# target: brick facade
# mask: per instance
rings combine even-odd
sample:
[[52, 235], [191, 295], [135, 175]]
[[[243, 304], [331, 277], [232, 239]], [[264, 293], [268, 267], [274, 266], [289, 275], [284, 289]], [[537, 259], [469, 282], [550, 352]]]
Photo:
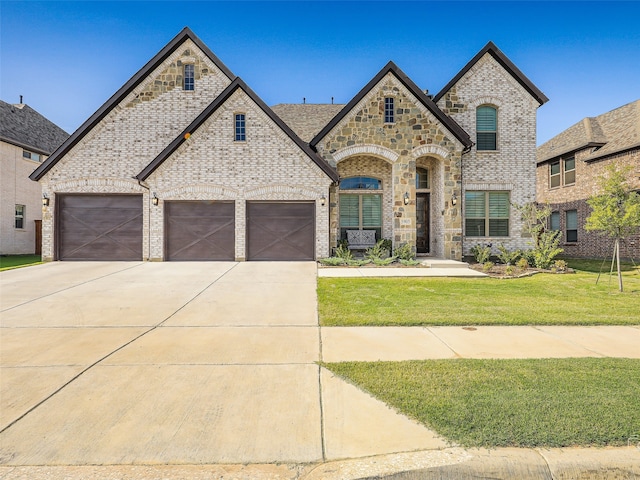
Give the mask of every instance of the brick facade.
[[[476, 135], [476, 107], [483, 105], [490, 105], [497, 109], [497, 151], [478, 151], [475, 145], [469, 153], [462, 156], [463, 192], [474, 190], [510, 192], [510, 203], [520, 205], [535, 200], [536, 111], [540, 104], [487, 52], [466, 73], [439, 101], [438, 105], [467, 131], [475, 143]], [[522, 231], [523, 224], [517, 210], [511, 207], [509, 222], [509, 237], [464, 237], [464, 255], [470, 255], [470, 249], [477, 244], [492, 243], [495, 247], [503, 243], [509, 250], [531, 248], [530, 240]]]

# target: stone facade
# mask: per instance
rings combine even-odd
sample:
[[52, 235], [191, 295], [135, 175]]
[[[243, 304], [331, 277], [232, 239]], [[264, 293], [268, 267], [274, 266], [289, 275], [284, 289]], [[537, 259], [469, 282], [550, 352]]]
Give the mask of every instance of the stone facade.
[[[535, 200], [536, 190], [535, 184], [536, 112], [540, 105], [536, 99], [487, 52], [438, 101], [438, 106], [467, 131], [475, 143], [476, 135], [476, 107], [483, 105], [489, 105], [497, 109], [497, 151], [482, 151], [474, 147], [462, 157], [463, 185], [463, 196], [466, 191], [509, 191], [511, 205], [520, 205]], [[470, 255], [470, 250], [474, 245], [490, 243], [496, 246], [503, 243], [509, 250], [530, 248], [530, 240], [522, 231], [523, 226], [517, 210], [512, 207], [510, 212], [508, 237], [464, 237], [464, 255]]]
[[[433, 115], [392, 73], [388, 73], [317, 145], [318, 150], [328, 163], [336, 166], [341, 178], [352, 176], [371, 176], [382, 180], [383, 200], [383, 238], [390, 238], [396, 247], [409, 242], [415, 249], [416, 239], [416, 162], [424, 160], [432, 168], [436, 166], [431, 176], [445, 198], [451, 198], [454, 191], [460, 192], [460, 162], [463, 146], [454, 136], [441, 125]], [[431, 254], [451, 258], [461, 258], [461, 223], [457, 208], [440, 198], [432, 202], [433, 208], [432, 217], [444, 216], [444, 238], [432, 235]], [[335, 247], [339, 234], [339, 192], [334, 185], [331, 198], [331, 245]], [[384, 123], [384, 101], [390, 97], [394, 99], [395, 117], [393, 123]], [[405, 205], [404, 200], [405, 194], [409, 194], [409, 203]]]
[[[600, 190], [600, 179], [606, 176], [606, 169], [613, 164], [630, 171], [628, 180], [631, 188], [640, 191], [640, 116], [640, 100], [631, 103], [596, 117], [585, 118], [539, 147], [537, 151], [538, 163], [536, 173], [537, 202], [548, 203], [554, 211], [559, 213], [562, 236], [561, 246], [564, 250], [564, 255], [572, 257], [595, 258], [611, 257], [613, 250], [613, 240], [599, 232], [585, 231], [584, 223], [592, 211], [586, 200]], [[640, 256], [640, 232], [621, 245], [621, 256], [637, 260]], [[577, 211], [578, 229], [576, 242], [567, 242], [566, 231], [566, 211]], [[575, 158], [575, 182], [565, 181], [562, 165], [562, 160]], [[560, 161], [560, 185], [552, 188], [550, 180], [550, 163]]]

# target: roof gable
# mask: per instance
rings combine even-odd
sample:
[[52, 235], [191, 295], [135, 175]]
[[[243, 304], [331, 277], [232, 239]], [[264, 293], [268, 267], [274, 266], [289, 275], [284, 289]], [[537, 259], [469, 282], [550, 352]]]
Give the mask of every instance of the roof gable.
[[0, 140], [44, 155], [49, 155], [68, 138], [69, 134], [26, 104], [12, 105], [0, 100]]
[[212, 114], [218, 110], [238, 89], [244, 91], [259, 108], [326, 174], [326, 175], [334, 181], [338, 181], [338, 173], [329, 165], [314, 151], [293, 132], [290, 127], [281, 120], [238, 76], [215, 100], [204, 109], [200, 115], [153, 160], [135, 177], [139, 180], [144, 181], [189, 138], [192, 133], [198, 130]]
[[434, 102], [401, 70], [391, 61], [369, 82], [311, 141], [310, 144], [313, 148], [345, 117], [350, 113], [353, 109], [387, 74], [391, 73], [407, 90], [412, 93], [425, 108], [459, 141], [468, 149], [473, 144], [468, 134], [450, 117], [440, 110]]
[[482, 57], [488, 53], [535, 99], [536, 99], [541, 106], [549, 100], [509, 59], [491, 40], [488, 44], [466, 64], [463, 68], [439, 93], [434, 96], [433, 101], [437, 103]]
[[150, 60], [90, 117], [42, 164], [29, 176], [33, 180], [39, 180], [63, 157], [76, 145], [118, 105], [122, 101], [175, 51], [189, 38], [217, 67], [230, 81], [236, 77], [189, 28], [186, 27]]

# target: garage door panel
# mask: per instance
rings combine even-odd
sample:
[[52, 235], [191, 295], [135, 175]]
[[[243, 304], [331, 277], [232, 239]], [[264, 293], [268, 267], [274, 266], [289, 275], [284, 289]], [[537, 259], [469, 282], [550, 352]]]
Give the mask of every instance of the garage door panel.
[[313, 260], [315, 256], [315, 204], [311, 202], [252, 202], [247, 204], [248, 230], [248, 251], [247, 256], [248, 260]]
[[176, 261], [185, 260], [235, 260], [235, 206], [233, 202], [195, 201], [187, 202], [165, 202], [166, 236], [166, 259]]
[[142, 260], [142, 195], [60, 195], [58, 199], [58, 259], [63, 260]]

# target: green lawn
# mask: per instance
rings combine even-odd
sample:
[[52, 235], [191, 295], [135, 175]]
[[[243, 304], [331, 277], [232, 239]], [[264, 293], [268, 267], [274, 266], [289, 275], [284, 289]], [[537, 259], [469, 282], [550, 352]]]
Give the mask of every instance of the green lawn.
[[41, 256], [37, 255], [10, 255], [8, 256], [0, 256], [0, 271], [5, 270], [41, 263]]
[[328, 369], [372, 394], [401, 412], [417, 420], [452, 442], [469, 447], [543, 447], [625, 445], [631, 436], [640, 434], [640, 360], [603, 358], [574, 358], [568, 359], [500, 360], [453, 360], [367, 363], [361, 362], [325, 364]]
[[616, 277], [610, 279], [607, 268], [596, 286], [597, 271], [594, 262], [584, 262], [592, 271], [578, 271], [574, 274], [550, 274], [542, 273], [529, 277], [515, 279], [471, 278], [318, 278], [318, 296], [320, 321], [323, 326], [404, 325], [571, 325], [640, 324], [640, 270], [627, 265], [624, 275], [624, 292], [618, 292]]

